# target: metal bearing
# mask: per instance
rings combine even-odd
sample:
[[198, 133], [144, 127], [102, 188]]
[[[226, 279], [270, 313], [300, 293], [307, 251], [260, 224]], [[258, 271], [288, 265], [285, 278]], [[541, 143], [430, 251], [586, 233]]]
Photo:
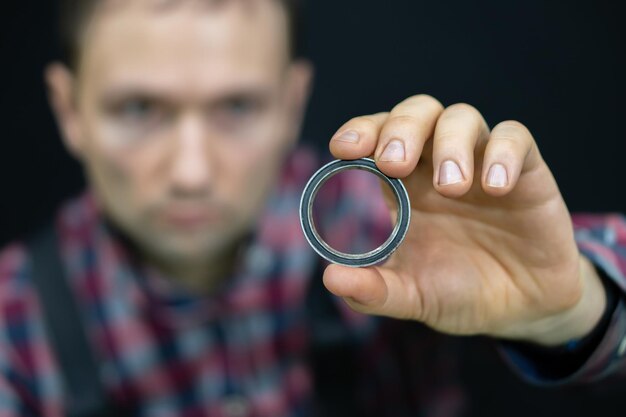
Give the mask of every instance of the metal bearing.
[[[354, 160], [335, 160], [320, 168], [310, 179], [304, 189], [300, 203], [300, 221], [305, 237], [314, 250], [321, 256], [332, 263], [355, 267], [362, 267], [374, 265], [384, 260], [392, 254], [404, 239], [409, 226], [411, 213], [408, 193], [401, 180], [388, 177], [377, 168], [375, 161], [369, 158]], [[395, 196], [397, 204], [397, 220], [390, 236], [382, 245], [371, 251], [360, 254], [351, 254], [338, 251], [329, 246], [321, 237], [315, 227], [313, 219], [313, 203], [319, 190], [325, 182], [338, 173], [350, 169], [359, 169], [373, 173], [385, 181], [391, 188]]]

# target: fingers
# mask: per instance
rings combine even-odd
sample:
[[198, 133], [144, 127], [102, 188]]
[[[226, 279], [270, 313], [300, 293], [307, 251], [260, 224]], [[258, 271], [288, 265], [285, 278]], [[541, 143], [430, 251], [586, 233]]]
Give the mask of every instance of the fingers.
[[[535, 166], [542, 160], [536, 145], [529, 131], [521, 123], [511, 121], [500, 123], [490, 134], [488, 125], [478, 110], [467, 104], [456, 104], [444, 109], [440, 102], [427, 95], [417, 95], [400, 103], [389, 113], [381, 113], [354, 118], [342, 126], [330, 141], [330, 151], [337, 159], [356, 159], [373, 155], [379, 168], [387, 175], [397, 178], [406, 178], [414, 171], [421, 157], [432, 163], [433, 186], [443, 196], [454, 198], [463, 196], [472, 188], [474, 177], [480, 177], [483, 191], [492, 196], [502, 196], [508, 194], [515, 186], [522, 172]], [[432, 144], [432, 155], [422, 155], [425, 143], [432, 137], [434, 142], [429, 143], [428, 154]], [[480, 156], [483, 151], [482, 166], [475, 167], [477, 150]], [[477, 168], [481, 170], [475, 174]]]
[[343, 125], [332, 138], [329, 145], [331, 152], [335, 158], [347, 160], [357, 159], [373, 155], [383, 125], [388, 116], [387, 112], [353, 118]]
[[433, 185], [438, 192], [447, 197], [459, 197], [465, 194], [472, 186], [474, 174], [474, 159], [475, 149], [478, 143], [486, 141], [489, 136], [489, 129], [482, 115], [472, 106], [465, 104], [456, 104], [449, 107], [442, 113], [435, 130], [433, 148]]
[[374, 267], [366, 268], [354, 268], [331, 264], [325, 270], [323, 280], [327, 289], [334, 294], [343, 298], [351, 308], [362, 313], [381, 315], [404, 319], [421, 319], [422, 305], [417, 289], [408, 292], [396, 272], [390, 269]]
[[425, 95], [419, 95], [410, 98], [400, 103], [392, 110], [381, 131], [375, 154], [377, 165], [384, 173], [392, 177], [401, 178], [406, 177], [413, 172], [421, 156], [424, 144], [432, 136], [438, 118], [443, 110], [441, 103], [432, 97]]
[[342, 159], [354, 159], [374, 155], [378, 166], [384, 173], [390, 176], [400, 178], [408, 176], [415, 168], [420, 157], [424, 144], [432, 134], [438, 118], [443, 108], [438, 101], [428, 95], [419, 95], [410, 98], [397, 105], [390, 113], [382, 113], [353, 119], [341, 127], [330, 143], [330, 150], [335, 157]]
[[507, 194], [515, 187], [522, 172], [530, 171], [538, 165], [541, 159], [537, 146], [532, 136], [526, 127], [517, 121], [507, 121], [499, 124], [493, 129], [487, 144], [483, 161], [481, 182], [483, 190], [488, 194], [494, 196], [502, 196]]

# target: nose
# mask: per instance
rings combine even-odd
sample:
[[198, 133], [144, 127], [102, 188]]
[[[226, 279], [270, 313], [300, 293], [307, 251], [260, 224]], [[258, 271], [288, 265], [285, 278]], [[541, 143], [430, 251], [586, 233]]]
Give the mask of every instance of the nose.
[[190, 116], [181, 118], [176, 134], [175, 142], [176, 146], [173, 157], [172, 174], [172, 181], [174, 190], [177, 194], [186, 195], [194, 195], [205, 194], [209, 192], [212, 180], [212, 172], [214, 168], [212, 161], [212, 155], [209, 148], [210, 145], [207, 139], [207, 133], [201, 119], [197, 117]]

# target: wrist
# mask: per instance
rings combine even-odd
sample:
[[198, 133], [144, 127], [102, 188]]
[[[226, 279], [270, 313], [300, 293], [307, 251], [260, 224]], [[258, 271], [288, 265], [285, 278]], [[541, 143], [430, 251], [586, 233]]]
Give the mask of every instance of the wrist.
[[605, 288], [595, 268], [588, 259], [580, 254], [579, 263], [579, 272], [582, 289], [580, 298], [574, 306], [564, 311], [541, 320], [537, 325], [535, 333], [524, 338], [525, 341], [548, 347], [563, 345], [574, 340], [582, 339], [592, 331], [598, 324], [606, 309], [607, 300]]
[[588, 331], [580, 337], [574, 337], [565, 342], [555, 346], [542, 345], [535, 342], [523, 342], [501, 341], [502, 346], [516, 358], [532, 368], [539, 371], [544, 379], [556, 381], [566, 379], [583, 368], [597, 350], [605, 338], [610, 328], [614, 314], [619, 302], [619, 290], [608, 276], [601, 270], [597, 270], [605, 295], [605, 303], [604, 310], [598, 322]]

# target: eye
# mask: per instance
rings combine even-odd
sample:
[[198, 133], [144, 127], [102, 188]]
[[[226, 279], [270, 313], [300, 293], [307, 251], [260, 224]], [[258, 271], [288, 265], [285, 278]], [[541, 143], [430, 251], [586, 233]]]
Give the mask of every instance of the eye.
[[235, 97], [225, 101], [222, 105], [221, 109], [225, 114], [231, 117], [245, 117], [255, 113], [259, 108], [259, 103], [257, 99], [246, 97]]
[[127, 94], [127, 95], [111, 99], [104, 102], [104, 111], [111, 126], [116, 127], [120, 137], [135, 142], [139, 139], [144, 140], [153, 137], [168, 127], [174, 115], [174, 108], [169, 106], [167, 102], [144, 94]]
[[228, 97], [216, 103], [208, 109], [208, 117], [213, 126], [225, 133], [229, 134], [249, 129], [261, 120], [267, 111], [267, 100], [254, 94], [242, 94]]
[[158, 116], [158, 105], [147, 99], [138, 98], [136, 99], [129, 99], [119, 104], [115, 112], [121, 117], [128, 120], [141, 121], [149, 120], [151, 118]]

